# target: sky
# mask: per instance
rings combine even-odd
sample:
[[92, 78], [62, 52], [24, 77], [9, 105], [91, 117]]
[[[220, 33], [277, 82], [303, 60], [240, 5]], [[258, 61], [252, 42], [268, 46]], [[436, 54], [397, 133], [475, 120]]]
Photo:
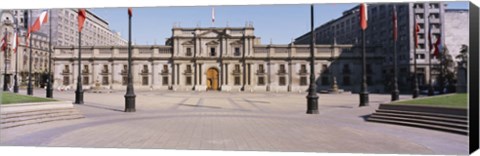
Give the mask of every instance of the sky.
[[[133, 8], [132, 27], [132, 41], [138, 45], [150, 45], [155, 43], [159, 45], [164, 45], [166, 38], [171, 37], [171, 29], [176, 22], [182, 27], [211, 27], [224, 27], [228, 25], [231, 27], [241, 27], [245, 26], [246, 22], [251, 22], [255, 30], [254, 32], [256, 37], [260, 37], [262, 44], [268, 44], [271, 42], [274, 44], [285, 44], [289, 43], [294, 39], [310, 31], [310, 5], [302, 4], [296, 5], [255, 5], [233, 6], [214, 6], [215, 14], [215, 22], [213, 26], [212, 21], [212, 6], [171, 7], [151, 7]], [[123, 39], [128, 39], [128, 16], [126, 8], [97, 8], [89, 10], [108, 22], [110, 29], [121, 33]], [[333, 19], [340, 17], [344, 11], [356, 6], [359, 3], [344, 3], [342, 4], [318, 4], [314, 5], [314, 20], [315, 28]], [[468, 9], [468, 2], [447, 2], [447, 9]]]

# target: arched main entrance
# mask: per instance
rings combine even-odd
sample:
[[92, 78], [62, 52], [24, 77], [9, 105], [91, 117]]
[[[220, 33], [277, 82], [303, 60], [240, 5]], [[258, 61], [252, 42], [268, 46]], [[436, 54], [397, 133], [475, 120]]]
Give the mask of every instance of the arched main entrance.
[[214, 68], [211, 68], [207, 70], [207, 90], [218, 90], [219, 86], [218, 87], [219, 81], [218, 79], [219, 75], [218, 70]]

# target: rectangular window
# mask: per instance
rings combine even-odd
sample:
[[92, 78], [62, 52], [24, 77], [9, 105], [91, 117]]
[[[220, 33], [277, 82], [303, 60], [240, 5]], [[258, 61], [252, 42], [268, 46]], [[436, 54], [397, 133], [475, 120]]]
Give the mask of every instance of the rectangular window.
[[300, 86], [306, 86], [307, 84], [307, 77], [303, 76], [304, 77], [300, 77]]
[[186, 85], [191, 85], [192, 84], [191, 80], [192, 82], [192, 77], [191, 76], [187, 76], [186, 79]]
[[88, 85], [89, 83], [89, 77], [88, 76], [84, 76], [83, 79], [83, 83], [84, 85]]
[[104, 76], [102, 79], [102, 85], [109, 85], [109, 83], [108, 76]]
[[240, 49], [241, 48], [237, 47], [235, 48], [234, 49], [234, 56], [240, 56], [241, 54]]
[[265, 85], [265, 79], [262, 75], [261, 77], [258, 77], [258, 85]]
[[216, 48], [210, 48], [210, 56], [216, 56], [216, 50], [215, 52]]
[[286, 78], [284, 76], [280, 76], [282, 77], [279, 77], [279, 85], [281, 86], [285, 86], [286, 84]]
[[186, 51], [186, 55], [188, 56], [192, 56], [192, 53], [191, 48], [187, 48]]
[[147, 81], [149, 80], [148, 77], [149, 76], [143, 76], [142, 79], [142, 85], [146, 86], [146, 84], [147, 86], [149, 82]]
[[168, 76], [164, 76], [162, 80], [162, 85], [166, 86], [167, 84], [168, 86]]
[[235, 76], [234, 81], [234, 85], [240, 85], [240, 76]]
[[343, 79], [343, 85], [348, 86], [351, 84], [350, 81], [350, 77], [348, 76], [344, 76]]
[[67, 85], [71, 84], [69, 82], [69, 76], [64, 76], [63, 81], [63, 85], [67, 86]]

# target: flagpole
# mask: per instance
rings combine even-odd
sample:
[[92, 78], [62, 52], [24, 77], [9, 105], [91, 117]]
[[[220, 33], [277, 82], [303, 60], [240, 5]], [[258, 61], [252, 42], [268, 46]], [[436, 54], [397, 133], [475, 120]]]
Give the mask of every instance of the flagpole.
[[125, 96], [125, 112], [134, 112], [136, 111], [135, 106], [135, 100], [136, 96], [134, 92], [133, 81], [131, 69], [132, 62], [131, 41], [131, 23], [132, 13], [129, 7], [129, 11], [128, 30], [129, 35], [128, 42], [128, 78], [127, 90]]
[[29, 15], [30, 17], [28, 21], [29, 23], [29, 28], [30, 30], [26, 30], [28, 31], [29, 42], [28, 46], [29, 45], [30, 52], [29, 55], [29, 76], [27, 90], [27, 94], [29, 95], [33, 95], [32, 78], [32, 46], [32, 35], [30, 31], [31, 29], [32, 18], [32, 11], [30, 10], [28, 10], [30, 15]]
[[[75, 94], [75, 100], [74, 104], [82, 104], [84, 103], [83, 89], [82, 83], [81, 70], [81, 34], [81, 26], [80, 28], [81, 22], [79, 19], [79, 32], [78, 30], [79, 36], [79, 40], [78, 57], [78, 71], [77, 82], [77, 86]], [[82, 18], [81, 15], [82, 10], [79, 9], [78, 12], [79, 12], [77, 16], [79, 16], [76, 18]]]
[[18, 93], [19, 90], [17, 77], [18, 73], [18, 44], [19, 44], [17, 39], [19, 34], [18, 31], [19, 30], [18, 25], [18, 21], [16, 21], [16, 26], [15, 33], [16, 31], [15, 42], [16, 42], [15, 49], [15, 70], [14, 81], [14, 85], [13, 89], [14, 93]]
[[[429, 61], [429, 81], [428, 92], [428, 96], [433, 96], [434, 94], [434, 90], [432, 82], [433, 77], [432, 74], [432, 64], [431, 59], [432, 61], [432, 55], [430, 50], [428, 51]], [[430, 24], [430, 17], [431, 15], [428, 16], [429, 21], [428, 24]], [[429, 28], [430, 30], [430, 27]]]
[[417, 36], [417, 29], [416, 16], [414, 16], [414, 26], [413, 30], [415, 34], [414, 37], [415, 37], [414, 53], [414, 58], [413, 56], [414, 62], [414, 67], [413, 72], [414, 70], [413, 76], [414, 86], [413, 91], [413, 95], [412, 93], [413, 98], [417, 98], [419, 95], [418, 81], [417, 76], [417, 57], [416, 59], [417, 54], [416, 49], [417, 49], [417, 45], [416, 45], [418, 41], [416, 40], [418, 40], [416, 34]]
[[362, 28], [362, 72], [362, 81], [360, 90], [359, 94], [360, 102], [359, 106], [361, 107], [364, 106], [368, 106], [369, 104], [369, 98], [367, 86], [366, 66], [366, 46], [365, 33], [367, 21], [366, 17], [368, 17], [366, 4], [361, 4], [363, 8], [363, 12], [360, 13], [363, 14], [363, 17], [361, 17], [361, 23], [365, 22], [365, 27]]
[[[4, 47], [4, 74], [3, 83], [4, 81], [3, 86], [3, 91], [8, 91], [7, 78], [6, 80], [7, 74], [7, 47]], [[7, 30], [5, 27], [4, 38], [4, 42], [3, 44], [7, 45], [8, 42], [7, 41], [8, 35], [7, 37], [8, 32], [7, 34]]]
[[398, 75], [398, 72], [397, 67], [398, 69], [397, 62], [397, 28], [398, 30], [397, 23], [397, 16], [396, 7], [394, 4], [393, 8], [394, 7], [393, 11], [394, 11], [394, 32], [393, 36], [394, 48], [394, 71], [393, 84], [393, 88], [391, 96], [391, 101], [395, 101], [399, 99], [398, 81], [397, 79]]
[[315, 73], [315, 68], [314, 70], [315, 64], [315, 42], [314, 23], [314, 6], [312, 3], [311, 8], [311, 31], [310, 56], [310, 83], [308, 91], [310, 91], [309, 92], [306, 98], [307, 98], [307, 114], [318, 114], [318, 98], [319, 98], [316, 92]]
[[51, 66], [52, 54], [52, 47], [51, 43], [52, 37], [51, 30], [52, 32], [52, 20], [53, 16], [51, 16], [51, 9], [50, 9], [47, 16], [48, 16], [49, 20], [49, 54], [48, 71], [47, 85], [46, 92], [46, 97], [49, 98], [53, 98], [52, 80]]

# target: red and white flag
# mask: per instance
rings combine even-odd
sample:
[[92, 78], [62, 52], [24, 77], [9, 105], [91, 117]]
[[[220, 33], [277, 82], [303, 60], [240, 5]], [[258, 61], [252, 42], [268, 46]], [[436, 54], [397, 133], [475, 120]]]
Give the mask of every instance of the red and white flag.
[[415, 36], [414, 42], [415, 48], [418, 48], [418, 34], [420, 31], [420, 27], [416, 20], [416, 16], [414, 19], [414, 29], [415, 27], [414, 34], [414, 38]]
[[368, 14], [367, 4], [363, 3], [361, 4], [360, 5], [360, 26], [362, 30], [365, 30], [367, 28]]
[[16, 54], [16, 51], [18, 47], [19, 40], [17, 32], [15, 32], [14, 35], [12, 44], [13, 50]]
[[1, 41], [0, 40], [1, 50], [4, 51], [5, 51], [7, 47], [7, 35], [5, 32], [5, 34]]
[[214, 24], [215, 20], [215, 11], [213, 6], [212, 8], [212, 24]]
[[42, 12], [35, 21], [33, 25], [32, 26], [30, 31], [32, 32], [36, 32], [36, 31], [40, 30], [41, 26], [46, 23], [47, 23], [48, 19], [48, 11], [46, 10]]
[[78, 12], [78, 26], [79, 32], [81, 32], [84, 24], [84, 22], [86, 19], [86, 13], [85, 9], [79, 9]]
[[396, 41], [397, 41], [398, 35], [397, 28], [398, 30], [397, 21], [397, 15], [396, 6], [393, 6], [393, 40]]

